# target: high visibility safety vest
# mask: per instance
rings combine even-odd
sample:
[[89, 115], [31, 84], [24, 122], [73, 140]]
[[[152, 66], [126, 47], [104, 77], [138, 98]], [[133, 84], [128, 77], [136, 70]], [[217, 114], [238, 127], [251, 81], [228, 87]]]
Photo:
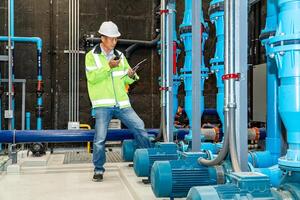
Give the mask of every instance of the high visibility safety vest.
[[89, 96], [92, 104], [92, 108], [103, 107], [112, 107], [117, 106], [121, 108], [125, 108], [131, 106], [126, 90], [126, 85], [131, 84], [135, 81], [139, 79], [136, 74], [134, 79], [130, 78], [127, 74], [130, 67], [125, 57], [121, 52], [117, 51], [121, 56], [120, 59], [120, 64], [116, 67], [111, 69], [107, 60], [99, 45], [98, 45], [86, 54], [85, 60], [87, 83]]

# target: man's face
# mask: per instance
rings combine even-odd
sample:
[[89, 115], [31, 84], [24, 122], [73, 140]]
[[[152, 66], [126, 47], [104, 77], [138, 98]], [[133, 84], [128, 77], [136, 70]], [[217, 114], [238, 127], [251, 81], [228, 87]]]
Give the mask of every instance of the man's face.
[[107, 48], [109, 50], [113, 50], [115, 47], [117, 43], [117, 38], [115, 37], [111, 37], [103, 36], [101, 37], [102, 43], [106, 49]]

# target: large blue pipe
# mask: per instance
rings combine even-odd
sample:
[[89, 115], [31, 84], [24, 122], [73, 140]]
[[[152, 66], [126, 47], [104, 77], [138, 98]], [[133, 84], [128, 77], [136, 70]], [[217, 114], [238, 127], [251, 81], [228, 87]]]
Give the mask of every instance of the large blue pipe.
[[[185, 9], [183, 21], [181, 25], [180, 26], [180, 31], [181, 35], [180, 36], [183, 41], [185, 50], [185, 59], [184, 66], [181, 70], [183, 79], [184, 81], [184, 88], [186, 93], [185, 98], [185, 110], [190, 121], [192, 121], [192, 34], [191, 30], [192, 24], [192, 0], [185, 0]], [[204, 82], [207, 77], [207, 73], [208, 71], [206, 67], [205, 69], [204, 63], [204, 59], [202, 59], [201, 74], [201, 80], [202, 88], [202, 100], [203, 98]], [[202, 36], [202, 48], [203, 52], [202, 53], [204, 52], [204, 45], [207, 38], [207, 32], [206, 34], [204, 30]], [[192, 138], [192, 133], [191, 130], [189, 134], [186, 138], [189, 142]], [[202, 24], [204, 24], [203, 12], [201, 12], [201, 16], [199, 16], [201, 20]], [[204, 109], [204, 101], [205, 100], [201, 101], [201, 106], [200, 104], [202, 112]]]
[[224, 83], [222, 79], [222, 77], [224, 74], [224, 44], [225, 46], [224, 39], [224, 1], [222, 0], [213, 0], [210, 4], [209, 15], [210, 13], [210, 18], [211, 22], [215, 25], [216, 29], [216, 36], [217, 38], [216, 49], [214, 57], [210, 60], [211, 66], [212, 64], [211, 70], [215, 73], [217, 82], [218, 93], [217, 94], [217, 111], [222, 124], [224, 124], [224, 112], [223, 114], [224, 106]]
[[[13, 131], [9, 130], [2, 130], [0, 133], [0, 142], [5, 143], [13, 143], [15, 140], [15, 143], [22, 143], [45, 142], [54, 143], [75, 142], [84, 142], [93, 141], [95, 130], [17, 130]], [[119, 129], [115, 130], [108, 130], [107, 139], [109, 141], [121, 141], [127, 139], [133, 139], [133, 134], [130, 130], [126, 129]], [[179, 129], [177, 133], [177, 137], [182, 140], [187, 133], [188, 135], [188, 129]], [[147, 129], [148, 135], [157, 135], [160, 129]]]
[[[11, 40], [14, 42], [27, 43], [35, 43], [37, 46], [37, 82], [38, 80], [37, 87], [37, 105], [36, 110], [37, 130], [41, 130], [42, 128], [43, 101], [42, 98], [43, 91], [42, 78], [42, 39], [38, 37], [11, 37]], [[0, 36], [0, 41], [2, 42], [6, 42], [8, 41], [8, 37], [6, 36]]]
[[173, 28], [172, 26], [173, 32], [173, 85], [172, 89], [173, 95], [173, 116], [175, 116], [177, 112], [178, 106], [178, 90], [181, 83], [180, 77], [178, 76], [177, 69], [177, 62], [178, 56], [180, 53], [180, 49], [176, 47], [179, 43], [178, 38], [177, 40], [176, 23], [176, 1], [169, 1], [167, 5], [167, 9], [175, 11], [170, 13], [169, 14], [171, 15], [173, 23], [172, 22]]
[[[28, 43], [35, 43], [37, 46], [37, 50], [43, 51], [42, 50], [42, 39], [38, 37], [11, 37], [11, 41], [13, 42]], [[8, 41], [8, 37], [6, 36], [0, 36], [0, 41], [2, 42], [6, 42]]]
[[278, 0], [279, 15], [278, 16], [278, 24], [275, 37], [270, 39], [268, 45], [268, 52], [270, 57], [275, 57], [278, 69], [278, 75], [280, 79], [280, 84], [278, 96], [279, 104], [279, 113], [287, 131], [287, 136], [288, 148], [286, 156], [280, 158], [278, 163], [280, 167], [290, 171], [300, 171], [300, 129], [299, 125], [300, 113], [300, 44], [300, 21], [299, 23], [300, 15], [300, 0]]
[[[279, 115], [278, 106], [278, 88], [279, 84], [278, 77], [278, 72], [276, 64], [275, 59], [271, 58], [267, 56], [267, 111], [267, 131], [266, 146], [266, 150], [262, 152], [253, 152], [252, 154], [253, 158], [251, 163], [258, 168], [266, 168], [278, 164], [278, 159], [281, 155], [281, 120]], [[277, 19], [278, 9], [276, 0], [267, 0], [267, 13], [266, 26], [261, 35], [262, 45], [266, 47], [266, 54], [269, 54], [268, 42], [270, 37], [275, 35], [277, 24]]]

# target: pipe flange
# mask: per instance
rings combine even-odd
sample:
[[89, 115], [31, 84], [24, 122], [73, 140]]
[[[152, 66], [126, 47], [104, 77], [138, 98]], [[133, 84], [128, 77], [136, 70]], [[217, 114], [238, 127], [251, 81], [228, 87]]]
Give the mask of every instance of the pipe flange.
[[[179, 30], [180, 35], [188, 33], [192, 33], [192, 26], [183, 26], [185, 27], [181, 27]], [[209, 29], [208, 25], [207, 27], [202, 24], [202, 30], [203, 34], [207, 34], [209, 33]]]
[[191, 33], [192, 31], [192, 26], [183, 26], [185, 27], [181, 27], [179, 30], [180, 35], [188, 33]]
[[280, 53], [278, 54], [283, 55], [285, 51], [286, 52], [291, 50], [298, 51], [300, 50], [300, 34], [292, 34], [286, 35], [283, 34], [279, 35], [274, 36], [276, 37], [269, 38], [268, 44], [269, 48], [270, 46], [268, 54], [269, 56], [274, 57], [274, 54]]
[[284, 193], [283, 194], [287, 197], [294, 197], [296, 199], [300, 199], [300, 195], [298, 185], [294, 185], [293, 183], [287, 183], [285, 184], [281, 186], [280, 185], [279, 191], [280, 189], [283, 193], [284, 190]]
[[217, 12], [224, 12], [224, 2], [220, 2], [213, 4], [209, 7], [208, 14], [211, 15]]
[[262, 32], [259, 37], [259, 40], [262, 41], [270, 38], [271, 37], [275, 36], [276, 32], [277, 31], [270, 31], [266, 32]]

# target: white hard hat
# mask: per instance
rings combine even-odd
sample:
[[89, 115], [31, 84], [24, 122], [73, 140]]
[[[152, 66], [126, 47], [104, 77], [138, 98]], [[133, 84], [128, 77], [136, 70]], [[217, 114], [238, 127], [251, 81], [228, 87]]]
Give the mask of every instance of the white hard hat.
[[111, 21], [107, 21], [102, 23], [98, 32], [102, 35], [110, 37], [117, 37], [121, 36], [120, 31], [119, 33], [118, 28], [116, 24]]

